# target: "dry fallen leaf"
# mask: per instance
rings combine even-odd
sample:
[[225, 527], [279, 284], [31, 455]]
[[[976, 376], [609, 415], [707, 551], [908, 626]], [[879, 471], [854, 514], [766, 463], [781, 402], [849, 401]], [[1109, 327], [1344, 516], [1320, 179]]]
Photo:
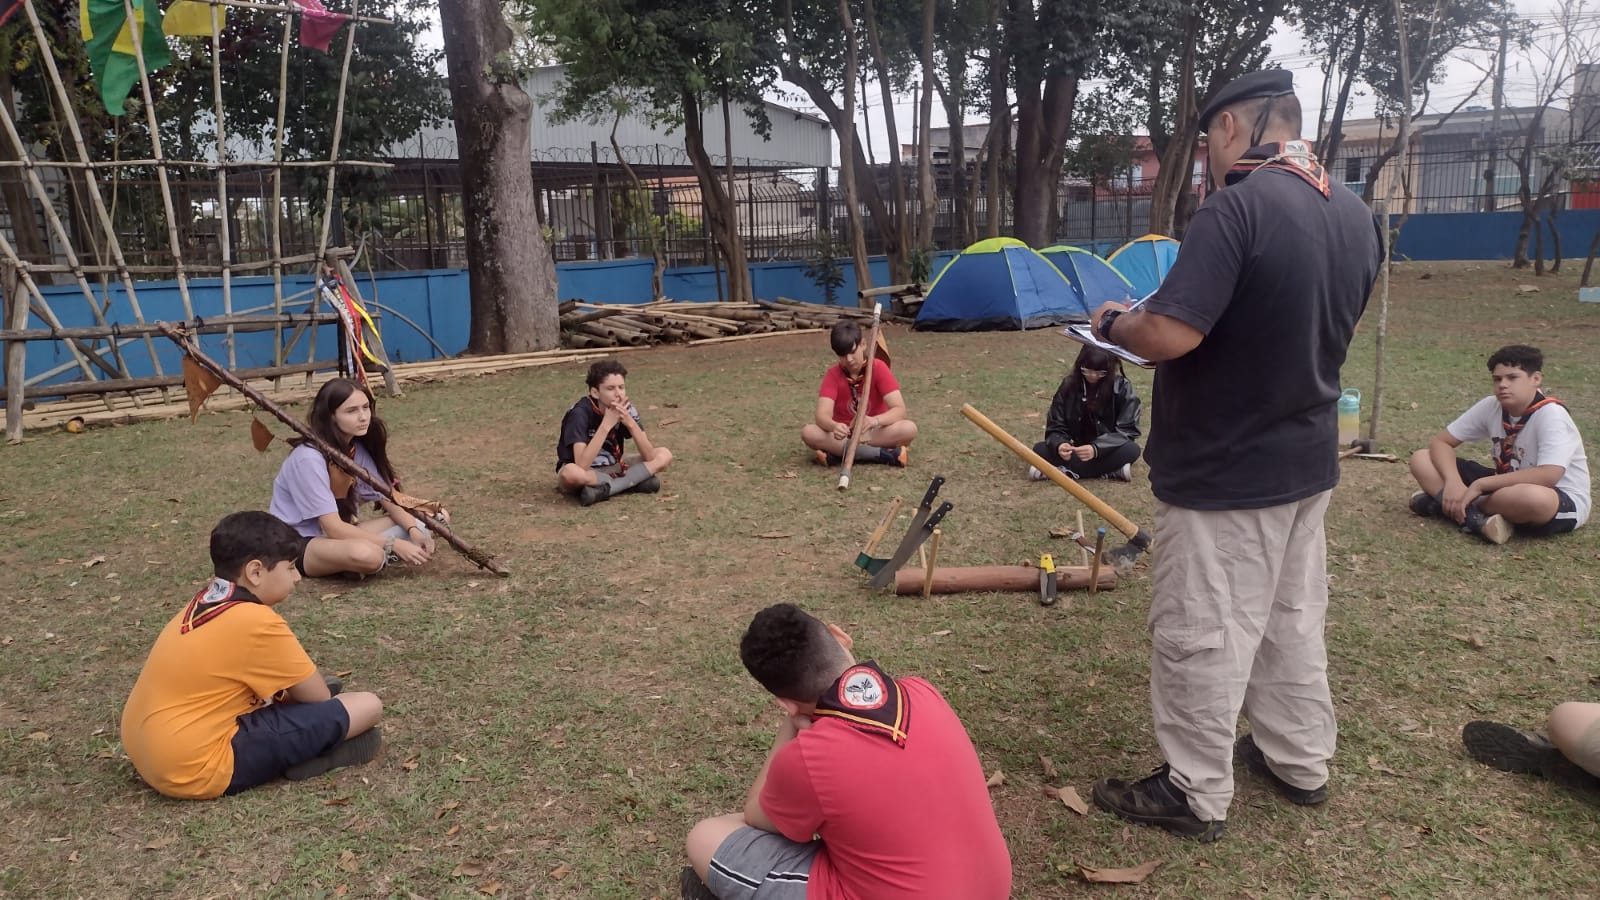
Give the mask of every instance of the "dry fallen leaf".
[[1057, 779], [1058, 775], [1052, 759], [1040, 753], [1039, 758], [1044, 776], [1048, 779], [1053, 780]]
[[86, 569], [102, 564], [106, 562], [106, 557], [103, 555], [96, 555], [83, 563], [82, 567]]
[[480, 864], [473, 862], [464, 862], [455, 867], [451, 872], [452, 877], [462, 877], [473, 878], [481, 876], [484, 872], [484, 867]]
[[1473, 649], [1477, 650], [1481, 650], [1485, 648], [1485, 642], [1481, 637], [1475, 634], [1460, 634], [1452, 636], [1457, 640], [1463, 642]]
[[403, 770], [408, 772], [413, 771], [418, 767], [419, 761], [419, 756], [414, 755], [402, 763], [401, 767]]
[[338, 863], [339, 868], [352, 873], [359, 871], [359, 863], [354, 853], [349, 850], [345, 850], [340, 855]]
[[1140, 884], [1161, 865], [1159, 861], [1151, 861], [1132, 868], [1101, 868], [1077, 864], [1081, 874], [1086, 881], [1097, 883]]
[[50, 738], [50, 733], [43, 731], [36, 731], [27, 735], [27, 739], [31, 741], [48, 741]]
[[456, 824], [451, 826], [444, 835], [447, 837], [453, 837], [461, 831], [461, 824]]
[[1072, 785], [1059, 788], [1058, 795], [1060, 800], [1066, 807], [1081, 816], [1087, 816], [1089, 811], [1088, 806]]
[[760, 534], [758, 537], [764, 539], [779, 539], [793, 537], [792, 533], [777, 531], [773, 531]]
[[943, 629], [932, 633], [931, 632], [932, 636], [941, 637], [950, 635], [954, 632], [950, 629]]
[[549, 876], [556, 880], [564, 879], [572, 870], [567, 864], [563, 863], [549, 872]]
[[1002, 770], [997, 769], [988, 779], [986, 783], [987, 787], [992, 788], [1000, 786], [1005, 782], [1005, 776]]
[[1072, 529], [1064, 528], [1051, 528], [1049, 532], [1049, 537], [1062, 539], [1071, 538], [1075, 533]]
[[495, 896], [500, 890], [502, 886], [501, 882], [497, 880], [492, 880], [479, 885], [477, 888], [477, 892], [490, 896]]
[[456, 809], [459, 805], [458, 801], [453, 800], [444, 802], [436, 812], [435, 818], [439, 819], [445, 816], [451, 810]]
[[1375, 756], [1369, 756], [1367, 762], [1369, 769], [1376, 773], [1384, 774], [1396, 777], [1403, 777], [1400, 773], [1385, 765]]
[[153, 840], [144, 845], [144, 849], [149, 850], [160, 850], [170, 845], [176, 840], [176, 836], [169, 836]]
[[324, 806], [348, 806], [351, 801], [351, 797], [333, 797], [324, 801]]

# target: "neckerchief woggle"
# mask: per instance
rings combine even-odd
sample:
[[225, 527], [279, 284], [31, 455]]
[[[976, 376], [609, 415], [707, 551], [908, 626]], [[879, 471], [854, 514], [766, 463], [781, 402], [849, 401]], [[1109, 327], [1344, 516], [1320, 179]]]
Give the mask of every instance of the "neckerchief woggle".
[[1310, 144], [1302, 140], [1295, 140], [1261, 145], [1249, 148], [1244, 154], [1227, 172], [1224, 179], [1225, 185], [1231, 186], [1243, 180], [1255, 171], [1265, 168], [1277, 169], [1290, 172], [1315, 188], [1326, 200], [1330, 195], [1329, 180], [1325, 169], [1312, 150]]
[[839, 719], [856, 730], [888, 739], [903, 748], [908, 738], [910, 712], [908, 700], [898, 682], [869, 660], [856, 664], [844, 672], [818, 699], [813, 716]]
[[1536, 392], [1534, 400], [1522, 415], [1514, 420], [1502, 407], [1501, 414], [1501, 421], [1505, 437], [1500, 446], [1495, 458], [1495, 470], [1498, 475], [1513, 472], [1512, 463], [1515, 458], [1516, 440], [1534, 412], [1548, 405], [1565, 406], [1559, 399], [1544, 396], [1541, 392]]
[[179, 633], [186, 633], [213, 620], [229, 609], [242, 603], [261, 603], [259, 599], [243, 587], [231, 581], [219, 577], [214, 579], [193, 598], [184, 611]]

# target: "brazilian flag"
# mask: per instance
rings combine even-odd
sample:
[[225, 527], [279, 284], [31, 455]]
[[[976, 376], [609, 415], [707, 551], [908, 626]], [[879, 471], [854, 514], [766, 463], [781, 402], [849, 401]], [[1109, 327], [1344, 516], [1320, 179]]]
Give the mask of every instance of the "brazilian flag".
[[[125, 99], [140, 81], [134, 42], [137, 33], [146, 73], [152, 72], [170, 63], [170, 53], [164, 38], [159, 0], [88, 0], [80, 0], [80, 22], [91, 70], [106, 110], [113, 115], [125, 114]], [[129, 22], [128, 9], [133, 9], [133, 21]]]

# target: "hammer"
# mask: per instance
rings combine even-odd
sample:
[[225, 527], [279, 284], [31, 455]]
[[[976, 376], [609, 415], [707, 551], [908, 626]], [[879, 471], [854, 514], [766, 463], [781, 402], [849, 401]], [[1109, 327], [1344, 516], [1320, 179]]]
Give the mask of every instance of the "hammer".
[[1338, 456], [1340, 460], [1356, 454], [1369, 454], [1377, 452], [1375, 439], [1354, 439], [1346, 448], [1339, 451]]

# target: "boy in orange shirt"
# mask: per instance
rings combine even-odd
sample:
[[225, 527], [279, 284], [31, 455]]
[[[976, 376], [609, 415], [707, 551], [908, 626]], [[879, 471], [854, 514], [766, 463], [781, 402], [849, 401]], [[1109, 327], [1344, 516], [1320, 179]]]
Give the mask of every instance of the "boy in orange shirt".
[[209, 799], [258, 786], [279, 777], [300, 780], [373, 759], [380, 749], [381, 700], [372, 692], [332, 695], [333, 682], [325, 680], [274, 607], [288, 597], [301, 577], [295, 566], [303, 542], [293, 528], [265, 512], [249, 511], [224, 516], [209, 536], [215, 578], [168, 623], [155, 642], [124, 709], [120, 730], [124, 748], [143, 780], [164, 795], [181, 799]]

